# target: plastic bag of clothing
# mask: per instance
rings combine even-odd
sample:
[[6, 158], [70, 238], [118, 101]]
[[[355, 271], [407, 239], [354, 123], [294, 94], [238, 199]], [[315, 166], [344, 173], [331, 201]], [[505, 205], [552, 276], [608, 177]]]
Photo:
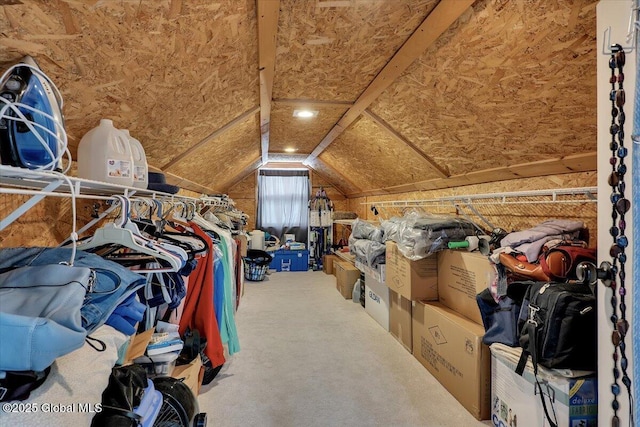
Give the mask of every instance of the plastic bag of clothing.
[[386, 249], [386, 245], [377, 241], [362, 239], [355, 239], [352, 234], [349, 239], [349, 245], [350, 253], [354, 255], [359, 261], [363, 262], [370, 267], [376, 268], [379, 263], [384, 263]]
[[449, 241], [463, 241], [465, 237], [475, 235], [481, 228], [472, 222], [462, 218], [440, 215], [434, 215], [412, 212], [401, 218], [394, 217], [382, 223], [387, 238], [396, 242], [401, 253], [408, 259], [417, 260], [424, 258], [438, 251], [447, 249]]
[[385, 239], [384, 230], [380, 227], [365, 221], [359, 220], [361, 219], [357, 219], [352, 223], [352, 228], [351, 237], [358, 239], [363, 239], [375, 241], [380, 243], [384, 243]]

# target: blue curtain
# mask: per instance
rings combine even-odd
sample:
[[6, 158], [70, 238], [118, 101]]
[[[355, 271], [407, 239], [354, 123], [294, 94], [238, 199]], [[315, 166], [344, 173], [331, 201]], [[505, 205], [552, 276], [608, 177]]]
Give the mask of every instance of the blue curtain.
[[310, 185], [308, 171], [292, 170], [264, 170], [259, 172], [258, 185], [258, 214], [256, 228], [260, 229], [278, 237], [284, 243], [283, 237], [285, 233], [295, 234], [297, 242], [307, 242], [308, 210], [308, 203], [310, 195]]

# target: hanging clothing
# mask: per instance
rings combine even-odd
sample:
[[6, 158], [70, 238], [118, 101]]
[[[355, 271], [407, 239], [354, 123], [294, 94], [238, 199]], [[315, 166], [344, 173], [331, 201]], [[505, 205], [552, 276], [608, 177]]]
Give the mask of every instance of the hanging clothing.
[[196, 224], [190, 224], [195, 234], [206, 240], [209, 249], [204, 255], [197, 259], [197, 265], [190, 277], [188, 291], [185, 298], [184, 309], [180, 322], [179, 333], [183, 336], [187, 328], [196, 329], [206, 338], [207, 342], [205, 353], [214, 367], [222, 366], [225, 362], [223, 346], [213, 304], [214, 300], [214, 255], [213, 243], [207, 234]]
[[216, 318], [220, 332], [224, 323], [224, 286], [225, 276], [223, 264], [224, 262], [222, 252], [218, 245], [214, 245], [214, 305]]
[[228, 346], [228, 350], [230, 355], [234, 354], [240, 351], [240, 347], [236, 328], [234, 315], [235, 311], [235, 269], [233, 257], [233, 246], [234, 242], [230, 232], [218, 226], [212, 222], [215, 218], [212, 213], [207, 213], [204, 218], [196, 213], [193, 221], [205, 229], [215, 232], [220, 238], [220, 243], [219, 247], [223, 253], [224, 285], [224, 302], [223, 321], [220, 327], [220, 331], [222, 342]]
[[[95, 254], [79, 250], [75, 253], [74, 266], [93, 268], [96, 273], [96, 280], [91, 291], [87, 293], [81, 310], [82, 318], [82, 325], [89, 335], [104, 323], [117, 307], [145, 284], [146, 279], [115, 262], [106, 260]], [[72, 249], [66, 248], [31, 247], [32, 248], [18, 247], [0, 250], [0, 270], [13, 267], [28, 266], [38, 266], [50, 264], [56, 264], [69, 261]]]

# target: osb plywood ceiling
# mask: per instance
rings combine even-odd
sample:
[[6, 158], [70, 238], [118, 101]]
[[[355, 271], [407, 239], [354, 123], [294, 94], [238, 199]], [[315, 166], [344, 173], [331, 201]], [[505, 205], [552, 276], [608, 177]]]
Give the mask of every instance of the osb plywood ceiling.
[[[196, 191], [227, 191], [269, 161], [303, 162], [339, 193], [351, 197], [420, 190], [431, 190], [510, 179], [596, 170], [596, 0], [269, 0], [68, 0], [46, 1], [22, 0], [3, 4], [0, 22], [0, 63], [6, 68], [29, 54], [63, 92], [66, 131], [73, 156], [83, 135], [106, 117], [141, 141], [151, 166], [166, 172], [169, 180]], [[305, 108], [317, 111], [317, 118], [293, 118], [293, 110]]]

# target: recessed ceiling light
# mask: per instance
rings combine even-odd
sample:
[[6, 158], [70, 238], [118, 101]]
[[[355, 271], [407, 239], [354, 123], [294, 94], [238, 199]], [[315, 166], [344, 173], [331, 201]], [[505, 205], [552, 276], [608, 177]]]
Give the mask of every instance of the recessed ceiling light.
[[312, 110], [294, 110], [293, 113], [293, 117], [304, 118], [310, 118], [315, 117], [318, 115], [318, 111]]
[[292, 153], [297, 151], [297, 149], [292, 147], [288, 147], [283, 150], [288, 153]]

